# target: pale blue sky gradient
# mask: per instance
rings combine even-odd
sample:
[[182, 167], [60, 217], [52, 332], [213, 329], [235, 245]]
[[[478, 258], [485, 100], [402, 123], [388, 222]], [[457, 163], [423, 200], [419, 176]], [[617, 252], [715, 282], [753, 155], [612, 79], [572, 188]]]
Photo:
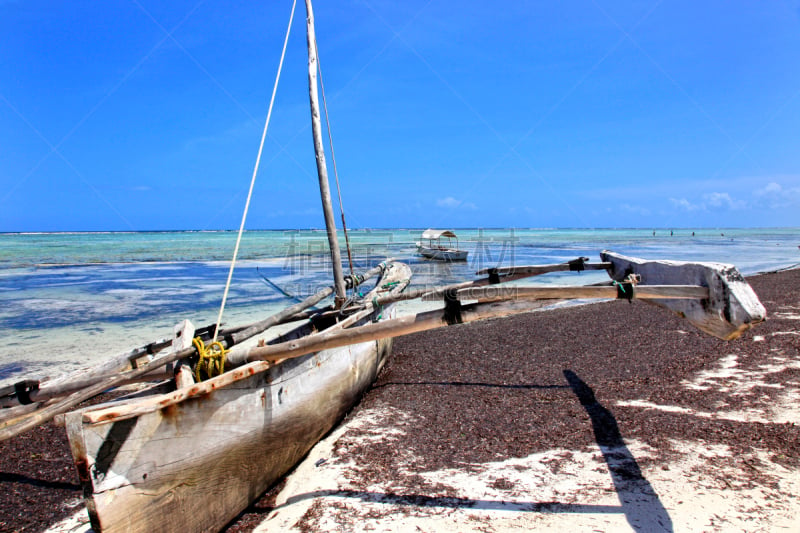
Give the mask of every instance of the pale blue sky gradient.
[[[484, 2], [316, 0], [317, 37], [349, 227], [707, 227], [800, 226], [800, 1], [615, 1], [605, 0]], [[239, 225], [292, 2], [151, 1], [63, 2], [28, 0], [0, 2], [0, 231], [231, 229]], [[247, 228], [323, 227], [309, 123], [303, 2], [299, 4]]]

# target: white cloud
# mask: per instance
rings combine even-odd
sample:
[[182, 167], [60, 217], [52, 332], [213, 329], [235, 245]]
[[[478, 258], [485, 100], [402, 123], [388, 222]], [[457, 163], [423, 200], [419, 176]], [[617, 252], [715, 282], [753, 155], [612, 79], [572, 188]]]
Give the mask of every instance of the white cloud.
[[453, 208], [458, 207], [462, 202], [452, 197], [445, 197], [447, 198], [438, 199], [436, 203], [438, 206], [443, 207]]
[[694, 203], [685, 198], [678, 199], [674, 198], [669, 199], [673, 207], [689, 212], [702, 211], [739, 210], [747, 208], [747, 202], [733, 198], [728, 192], [713, 192], [711, 193], [703, 194], [700, 202]]
[[620, 210], [642, 216], [647, 216], [651, 215], [651, 211], [644, 207], [640, 206], [636, 206], [628, 204], [623, 204], [620, 206]]
[[705, 194], [703, 197], [707, 206], [716, 209], [723, 209], [736, 210], [746, 208], [746, 202], [733, 199], [729, 193], [712, 192], [714, 193]]
[[477, 209], [477, 206], [475, 204], [456, 199], [450, 196], [436, 200], [437, 206], [452, 209], [458, 208], [459, 207], [467, 209]]
[[762, 188], [757, 190], [753, 193], [755, 200], [760, 206], [772, 209], [778, 209], [796, 206], [800, 207], [800, 187], [785, 187], [776, 182], [771, 182]]
[[686, 210], [687, 211], [694, 211], [698, 210], [703, 209], [703, 205], [697, 205], [693, 204], [684, 198], [679, 199], [671, 198], [670, 197], [670, 201], [674, 207]]

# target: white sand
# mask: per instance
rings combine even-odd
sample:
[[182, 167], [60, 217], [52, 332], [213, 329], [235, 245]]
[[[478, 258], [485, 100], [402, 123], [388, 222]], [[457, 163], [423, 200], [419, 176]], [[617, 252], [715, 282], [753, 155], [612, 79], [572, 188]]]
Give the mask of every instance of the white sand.
[[[319, 531], [425, 531], [466, 532], [547, 530], [552, 531], [800, 531], [800, 475], [775, 464], [770, 471], [760, 472], [761, 482], [753, 487], [739, 479], [738, 472], [746, 465], [760, 461], [770, 464], [767, 452], [758, 451], [751, 457], [734, 457], [725, 446], [709, 446], [701, 442], [672, 442], [683, 458], [668, 465], [644, 470], [645, 486], [634, 482], [615, 488], [601, 451], [554, 450], [520, 459], [458, 467], [441, 471], [420, 473], [423, 477], [453, 489], [458, 496], [438, 504], [434, 499], [429, 506], [410, 505], [382, 496], [389, 492], [402, 495], [402, 476], [361, 492], [349, 492], [348, 475], [353, 466], [342, 458], [330, 458], [333, 442], [346, 437], [347, 428], [342, 428], [319, 445], [294, 474], [278, 498], [278, 507], [256, 531], [300, 531], [296, 524], [314, 506], [315, 517], [306, 524]], [[654, 452], [639, 442], [629, 442], [626, 450], [641, 460]], [[368, 416], [383, 418], [387, 414], [369, 413], [352, 422], [362, 425]], [[324, 457], [329, 461], [318, 468], [313, 465]], [[497, 480], [504, 480], [506, 489], [497, 488]]]
[[[751, 455], [734, 455], [728, 447], [697, 441], [672, 441], [671, 448], [679, 453], [677, 459], [642, 469], [642, 479], [625, 479], [612, 474], [616, 465], [652, 457], [658, 452], [638, 441], [627, 441], [627, 449], [556, 449], [522, 458], [479, 464], [455, 464], [446, 470], [426, 472], [399, 471], [395, 477], [365, 489], [356, 487], [357, 463], [346, 452], [348, 444], [363, 444], [372, 440], [391, 441], [398, 433], [413, 431], [414, 421], [410, 414], [388, 409], [361, 412], [317, 445], [291, 476], [276, 500], [276, 509], [261, 523], [257, 532], [300, 531], [300, 520], [316, 531], [467, 532], [548, 530], [553, 531], [800, 531], [800, 471], [788, 469], [773, 461], [768, 450], [755, 448]], [[699, 374], [684, 386], [742, 394], [765, 384], [765, 375], [800, 365], [775, 354], [769, 362], [751, 370], [741, 369], [734, 353], [719, 362], [718, 368]], [[729, 419], [750, 423], [781, 422], [800, 423], [800, 383], [785, 383], [781, 400], [742, 412], [701, 411], [640, 401], [626, 402], [620, 405], [684, 413], [692, 416]], [[418, 495], [404, 484], [404, 477], [414, 473], [441, 487], [443, 492]], [[332, 453], [336, 444], [340, 455]]]

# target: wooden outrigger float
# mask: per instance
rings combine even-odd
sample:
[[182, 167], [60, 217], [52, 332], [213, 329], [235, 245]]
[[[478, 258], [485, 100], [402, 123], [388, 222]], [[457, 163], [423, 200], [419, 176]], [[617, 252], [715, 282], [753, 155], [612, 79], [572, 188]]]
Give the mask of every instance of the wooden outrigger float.
[[[360, 275], [343, 276], [328, 190], [316, 92], [316, 44], [310, 0], [306, 0], [308, 15], [309, 80], [315, 150], [334, 273], [334, 285], [268, 318], [243, 327], [218, 331], [218, 326], [196, 330], [187, 321], [176, 327], [174, 337], [155, 342], [109, 360], [92, 369], [41, 383], [27, 379], [0, 391], [0, 440], [8, 439], [65, 412], [65, 424], [93, 529], [97, 532], [218, 531], [289, 470], [350, 409], [381, 371], [394, 337], [456, 324], [532, 311], [540, 300], [608, 298], [643, 299], [677, 312], [706, 333], [731, 340], [765, 318], [766, 312], [743, 277], [730, 265], [640, 260], [605, 251], [597, 264], [581, 258], [562, 264], [491, 268], [478, 273], [480, 279], [442, 287], [408, 289], [412, 273], [406, 264], [387, 261]], [[608, 270], [611, 280], [607, 285], [548, 287], [507, 286], [503, 283], [554, 271]], [[146, 384], [141, 390], [110, 402], [76, 409], [79, 403], [118, 386], [138, 382]], [[442, 301], [442, 309], [398, 317], [394, 304], [414, 298]], [[256, 339], [274, 326], [291, 322], [301, 323], [283, 335]], [[377, 276], [375, 286], [363, 296], [347, 298], [346, 292]], [[335, 303], [320, 310], [308, 310], [331, 295]]]

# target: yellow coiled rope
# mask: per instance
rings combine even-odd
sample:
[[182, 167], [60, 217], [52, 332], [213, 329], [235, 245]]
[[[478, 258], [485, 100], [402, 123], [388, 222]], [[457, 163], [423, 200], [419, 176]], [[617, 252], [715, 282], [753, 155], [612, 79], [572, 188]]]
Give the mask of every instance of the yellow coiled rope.
[[198, 337], [193, 339], [193, 344], [199, 354], [199, 359], [195, 368], [195, 377], [198, 383], [205, 380], [224, 373], [226, 351], [220, 342], [214, 342], [206, 347], [202, 339]]

